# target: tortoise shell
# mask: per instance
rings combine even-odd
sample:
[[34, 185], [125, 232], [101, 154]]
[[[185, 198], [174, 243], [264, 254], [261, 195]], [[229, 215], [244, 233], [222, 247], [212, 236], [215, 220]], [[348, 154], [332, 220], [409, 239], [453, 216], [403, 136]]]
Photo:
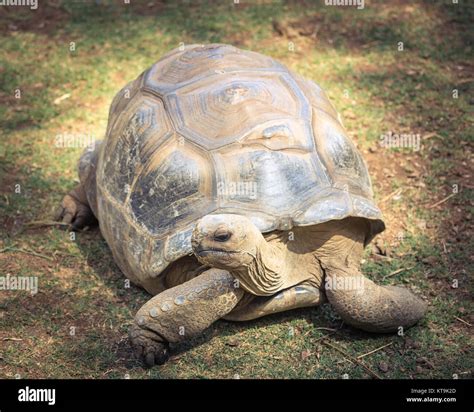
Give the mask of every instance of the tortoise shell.
[[158, 276], [170, 263], [192, 252], [190, 240], [192, 231], [198, 219], [208, 214], [231, 213], [248, 216], [263, 233], [275, 230], [289, 230], [294, 226], [306, 226], [351, 216], [367, 218], [371, 225], [365, 241], [384, 229], [380, 211], [374, 203], [370, 180], [365, 163], [338, 120], [337, 113], [320, 87], [292, 72], [272, 58], [226, 45], [213, 44], [189, 46], [171, 51], [117, 94], [111, 105], [106, 138], [101, 150], [97, 167], [97, 195], [99, 220], [102, 232], [122, 270], [131, 278], [137, 280]]

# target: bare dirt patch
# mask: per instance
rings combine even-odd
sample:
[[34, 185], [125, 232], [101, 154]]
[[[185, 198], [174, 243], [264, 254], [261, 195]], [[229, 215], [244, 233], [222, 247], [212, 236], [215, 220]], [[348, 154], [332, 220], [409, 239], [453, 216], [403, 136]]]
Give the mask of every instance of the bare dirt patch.
[[4, 34], [10, 34], [21, 31], [42, 34], [51, 34], [57, 31], [60, 27], [64, 27], [68, 22], [71, 15], [55, 1], [50, 1], [46, 2], [38, 1], [38, 9], [32, 10], [26, 6], [6, 6], [0, 7], [0, 32]]

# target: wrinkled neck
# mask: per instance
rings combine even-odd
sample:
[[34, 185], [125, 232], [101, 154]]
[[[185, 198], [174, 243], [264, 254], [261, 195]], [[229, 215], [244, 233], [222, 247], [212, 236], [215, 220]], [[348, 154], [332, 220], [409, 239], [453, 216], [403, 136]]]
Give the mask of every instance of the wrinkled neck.
[[281, 290], [284, 282], [286, 268], [285, 249], [268, 242], [261, 236], [257, 245], [255, 255], [251, 256], [250, 263], [241, 266], [231, 271], [232, 275], [238, 279], [243, 289], [252, 294], [260, 296], [270, 296]]
[[251, 262], [247, 265], [242, 266], [230, 272], [239, 280], [243, 289], [250, 293], [260, 296], [271, 296], [282, 290], [292, 287], [307, 280], [317, 278], [319, 267], [314, 258], [314, 251], [299, 251], [298, 248], [289, 247], [288, 232], [275, 232], [260, 238], [255, 256], [252, 256]]
[[[310, 281], [315, 287], [320, 287], [324, 276], [321, 267], [321, 263], [338, 267], [343, 263], [347, 265], [347, 259], [352, 259], [354, 265], [358, 265], [363, 249], [363, 242], [366, 231], [366, 223], [364, 219], [356, 218], [350, 218], [339, 221], [332, 221], [313, 226], [301, 227], [294, 227], [290, 232], [282, 232], [276, 231], [263, 236], [259, 233], [256, 255], [252, 256], [251, 263], [236, 269], [234, 275], [242, 284], [243, 289], [252, 294], [263, 296], [268, 296], [306, 281]], [[353, 243], [347, 243], [348, 238]]]

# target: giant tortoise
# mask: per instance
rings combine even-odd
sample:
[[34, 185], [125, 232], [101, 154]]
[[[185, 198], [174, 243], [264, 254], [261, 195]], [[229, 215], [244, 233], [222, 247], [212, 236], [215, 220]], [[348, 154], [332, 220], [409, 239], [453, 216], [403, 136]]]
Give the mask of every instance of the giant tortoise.
[[153, 297], [138, 311], [130, 331], [131, 341], [139, 356], [149, 365], [164, 363], [169, 355], [169, 343], [178, 343], [199, 334], [217, 320], [244, 321], [291, 309], [317, 306], [327, 300], [347, 324], [371, 332], [387, 333], [414, 325], [425, 313], [425, 303], [404, 288], [377, 285], [360, 272], [360, 262], [364, 247], [385, 228], [380, 211], [374, 203], [370, 179], [363, 159], [347, 135], [334, 108], [321, 88], [269, 57], [222, 44], [188, 46], [173, 50], [121, 90], [111, 103], [106, 138], [86, 149], [79, 161], [80, 185], [63, 198], [58, 218], [78, 229], [86, 225], [95, 217], [119, 267], [131, 281], [147, 290]]

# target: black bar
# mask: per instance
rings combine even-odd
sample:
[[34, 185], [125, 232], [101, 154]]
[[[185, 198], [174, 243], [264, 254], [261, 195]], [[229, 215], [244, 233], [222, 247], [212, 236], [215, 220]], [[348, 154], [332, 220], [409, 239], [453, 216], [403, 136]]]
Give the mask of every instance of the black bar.
[[[158, 411], [162, 401], [171, 401], [177, 405], [181, 402], [193, 400], [211, 400], [215, 401], [228, 400], [260, 400], [269, 401], [290, 400], [297, 403], [301, 401], [314, 402], [314, 411], [319, 410], [321, 405], [377, 406], [379, 410], [427, 409], [432, 410], [473, 410], [474, 401], [472, 380], [326, 380], [322, 381], [310, 380], [130, 380], [0, 380], [0, 411], [40, 409], [49, 410], [67, 410], [105, 405], [109, 406], [116, 405], [125, 406], [133, 404], [135, 410], [140, 405], [154, 405]], [[55, 404], [49, 406], [47, 402], [19, 401], [19, 390], [26, 389], [55, 389]], [[408, 402], [406, 398], [442, 398], [442, 401], [425, 400]]]

